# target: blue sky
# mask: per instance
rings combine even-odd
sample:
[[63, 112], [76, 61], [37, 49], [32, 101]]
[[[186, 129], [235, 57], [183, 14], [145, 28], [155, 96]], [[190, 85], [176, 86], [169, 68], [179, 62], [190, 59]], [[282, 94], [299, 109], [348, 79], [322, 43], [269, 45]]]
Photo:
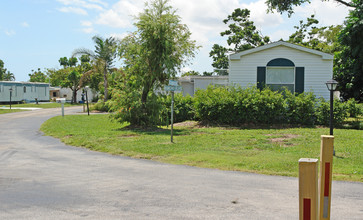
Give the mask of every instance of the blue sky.
[[[50, 68], [60, 68], [58, 61], [60, 57], [70, 57], [74, 49], [81, 48], [95, 49], [91, 36], [98, 35], [106, 38], [112, 36], [121, 38], [134, 29], [132, 25], [134, 21], [132, 16], [142, 12], [145, 0], [10, 0], [0, 0], [0, 59], [4, 61], [6, 68], [14, 73], [17, 81], [28, 81], [31, 70]], [[314, 13], [323, 26], [341, 24], [348, 13], [348, 8], [331, 2], [322, 2], [318, 0], [312, 0], [311, 4], [296, 8], [294, 15], [290, 19], [285, 15], [266, 13], [266, 7], [263, 0], [171, 0], [171, 5], [178, 10], [177, 14], [181, 16], [183, 23], [187, 24], [192, 33], [192, 38], [202, 47], [190, 66], [183, 70], [212, 71], [211, 60], [208, 55], [211, 48], [214, 43], [225, 45], [225, 38], [220, 37], [219, 33], [227, 28], [222, 22], [236, 7], [251, 9], [251, 18], [264, 35], [270, 36], [274, 42], [282, 38], [286, 40], [290, 34], [294, 31], [293, 26], [298, 24], [298, 21], [304, 19]]]

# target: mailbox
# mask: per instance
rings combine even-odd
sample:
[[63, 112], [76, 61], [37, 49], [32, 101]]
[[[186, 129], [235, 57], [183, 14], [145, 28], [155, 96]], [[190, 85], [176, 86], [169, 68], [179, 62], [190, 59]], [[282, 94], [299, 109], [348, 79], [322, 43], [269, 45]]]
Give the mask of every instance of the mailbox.
[[58, 103], [63, 103], [61, 104], [66, 103], [66, 98], [57, 98], [56, 101]]

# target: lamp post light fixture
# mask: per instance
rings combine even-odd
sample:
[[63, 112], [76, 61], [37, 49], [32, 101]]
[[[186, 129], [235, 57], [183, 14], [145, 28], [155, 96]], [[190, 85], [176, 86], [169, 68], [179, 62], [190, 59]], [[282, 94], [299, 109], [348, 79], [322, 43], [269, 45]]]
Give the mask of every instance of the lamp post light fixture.
[[[337, 86], [338, 82], [333, 79], [326, 81], [326, 85], [328, 89], [330, 92], [330, 124], [329, 122], [330, 128], [330, 135], [333, 135], [333, 103], [333, 96], [334, 91], [336, 91]], [[335, 157], [335, 150], [333, 150], [333, 154]]]
[[10, 110], [11, 108], [11, 103], [12, 93], [13, 89], [11, 88], [9, 89], [10, 95]]

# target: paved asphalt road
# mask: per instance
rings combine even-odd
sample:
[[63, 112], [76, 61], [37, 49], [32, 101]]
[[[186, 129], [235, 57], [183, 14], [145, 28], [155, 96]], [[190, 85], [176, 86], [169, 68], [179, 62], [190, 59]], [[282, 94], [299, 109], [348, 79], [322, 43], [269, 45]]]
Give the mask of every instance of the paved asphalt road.
[[[240, 219], [244, 220], [263, 219], [293, 220], [298, 219], [298, 182], [296, 178], [268, 176], [238, 172], [232, 172], [164, 164], [156, 162], [110, 155], [65, 145], [56, 139], [44, 136], [38, 131], [41, 124], [49, 118], [60, 114], [60, 109], [46, 109], [34, 111], [23, 112], [0, 115], [0, 219], [148, 219]], [[332, 219], [338, 220], [347, 219], [363, 219], [363, 183], [333, 182]], [[79, 112], [81, 108], [70, 108], [65, 111], [66, 115], [72, 113]]]

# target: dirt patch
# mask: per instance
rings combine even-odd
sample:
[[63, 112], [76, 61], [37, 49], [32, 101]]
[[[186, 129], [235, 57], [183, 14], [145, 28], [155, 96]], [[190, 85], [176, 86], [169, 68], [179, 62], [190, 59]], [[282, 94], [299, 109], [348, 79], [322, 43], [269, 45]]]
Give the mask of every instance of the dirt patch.
[[[284, 134], [280, 137], [267, 139], [273, 143], [279, 143], [279, 144], [287, 147], [289, 146], [293, 146], [294, 144], [287, 142], [290, 140], [294, 138], [300, 137], [302, 135], [292, 134]], [[268, 134], [265, 136], [275, 136], [279, 134], [277, 134]]]
[[120, 135], [117, 137], [123, 138], [127, 138], [141, 136], [137, 134], [122, 134], [124, 135]]
[[174, 123], [173, 126], [176, 127], [188, 127], [192, 128], [197, 127], [199, 126], [198, 122], [194, 121], [184, 121], [186, 122]]

